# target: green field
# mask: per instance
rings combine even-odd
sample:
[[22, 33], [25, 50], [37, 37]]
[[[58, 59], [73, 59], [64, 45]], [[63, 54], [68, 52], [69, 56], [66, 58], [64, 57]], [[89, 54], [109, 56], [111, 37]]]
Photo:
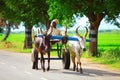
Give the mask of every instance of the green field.
[[[90, 57], [87, 55], [87, 51], [83, 54], [83, 57], [88, 58], [92, 58], [93, 62], [95, 62], [110, 65], [108, 66], [116, 69], [119, 69], [120, 71], [120, 63], [119, 65], [120, 61], [120, 31], [116, 30], [118, 31], [109, 31], [99, 32], [98, 37], [98, 51], [100, 55], [99, 57]], [[8, 37], [7, 41], [4, 42], [0, 42], [0, 50], [1, 49], [2, 49], [18, 52], [27, 53], [31, 53], [31, 49], [23, 49], [25, 35], [23, 33], [19, 34], [21, 33], [17, 34], [19, 33], [13, 34], [13, 33]], [[4, 36], [4, 34], [0, 34], [0, 41], [1, 41]], [[56, 53], [58, 52], [51, 52], [52, 54], [52, 56], [56, 56], [57, 55]], [[88, 47], [89, 43], [87, 41], [87, 48], [88, 50]], [[68, 35], [70, 36], [74, 35], [72, 34], [74, 33], [70, 34]]]
[[120, 31], [115, 32], [115, 31], [111, 32], [101, 32], [103, 33], [100, 32], [98, 36], [98, 48], [100, 49], [104, 48], [102, 49], [112, 49], [118, 47], [120, 47]]
[[[3, 49], [17, 52], [26, 52], [26, 53], [30, 52], [30, 49], [26, 50], [23, 49], [24, 41], [25, 35], [23, 34], [10, 34], [7, 40], [8, 41], [2, 42], [0, 42], [1, 44], [0, 45], [0, 49]], [[0, 41], [3, 39], [4, 35], [3, 33], [0, 37]]]
[[100, 57], [96, 58], [93, 59], [94, 62], [99, 62], [100, 63], [110, 65], [108, 66], [116, 69], [119, 69], [120, 71], [120, 31], [113, 31], [111, 32], [107, 32], [99, 33], [98, 40], [98, 47], [99, 53], [102, 55]]

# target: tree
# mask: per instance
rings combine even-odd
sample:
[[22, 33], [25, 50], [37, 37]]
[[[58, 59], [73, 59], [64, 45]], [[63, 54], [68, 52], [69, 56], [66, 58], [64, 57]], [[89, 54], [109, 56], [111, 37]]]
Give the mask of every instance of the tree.
[[[0, 33], [4, 31], [5, 33], [5, 35], [3, 39], [2, 40], [2, 41], [6, 41], [11, 31], [11, 28], [16, 29], [14, 28], [18, 28], [18, 24], [14, 23], [11, 23], [7, 21], [3, 18], [0, 18]], [[4, 29], [6, 30], [3, 30]]]
[[62, 23], [66, 21], [67, 22], [72, 21], [70, 22], [74, 21], [71, 19], [73, 19], [73, 15], [81, 16], [81, 17], [85, 15], [88, 19], [90, 24], [90, 32], [89, 36], [91, 41], [89, 44], [89, 48], [88, 52], [93, 54], [91, 55], [93, 56], [97, 56], [98, 51], [97, 47], [98, 41], [97, 43], [98, 35], [98, 31], [100, 23], [103, 19], [103, 18], [107, 21], [105, 22], [109, 22], [118, 26], [119, 27], [120, 27], [120, 23], [116, 20], [119, 19], [120, 19], [120, 8], [119, 6], [120, 0], [69, 0], [71, 1], [67, 0], [47, 0], [47, 1], [50, 6], [48, 12], [49, 13], [51, 18], [57, 17], [59, 20], [63, 20], [60, 22]]
[[[24, 48], [32, 48], [32, 35], [31, 37], [32, 31], [32, 27], [35, 25], [39, 26], [39, 22], [40, 22], [46, 25], [48, 29], [49, 25], [50, 20], [49, 22], [48, 18], [49, 17], [47, 13], [48, 7], [48, 5], [47, 5], [45, 0], [18, 0], [20, 1], [16, 0], [3, 0], [3, 2], [5, 5], [6, 9], [4, 9], [5, 12], [8, 11], [4, 16], [7, 17], [8, 15], [11, 16], [7, 18], [7, 20], [12, 21], [16, 21], [17, 23], [19, 22], [23, 22], [25, 27], [25, 37], [24, 44]], [[11, 12], [12, 14], [10, 15], [9, 13]]]
[[[16, 16], [12, 14], [14, 14], [15, 13], [11, 10], [10, 9], [6, 4], [4, 0], [0, 0], [0, 26], [2, 30], [4, 27], [5, 31], [4, 30], [5, 34], [5, 35], [3, 39], [1, 40], [4, 41], [8, 38], [8, 37], [10, 33], [12, 27], [13, 28], [18, 28], [18, 24], [19, 24], [18, 20], [14, 20], [16, 19]], [[11, 18], [14, 17], [15, 17], [15, 19]]]

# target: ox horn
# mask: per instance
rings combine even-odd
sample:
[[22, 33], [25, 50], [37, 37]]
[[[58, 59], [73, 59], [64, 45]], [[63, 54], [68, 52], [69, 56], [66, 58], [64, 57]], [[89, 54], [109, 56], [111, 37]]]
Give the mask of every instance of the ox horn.
[[43, 32], [40, 26], [40, 31], [38, 28], [38, 33], [41, 34], [43, 34]]
[[85, 26], [86, 30], [86, 31], [84, 35], [86, 37], [88, 33], [88, 28], [86, 27]]
[[[49, 35], [51, 35], [53, 31], [53, 26], [50, 26], [50, 31], [48, 34]], [[47, 33], [49, 31], [49, 30], [48, 29]]]
[[65, 32], [65, 36], [67, 36], [67, 27], [66, 25]]
[[61, 34], [63, 36], [67, 36], [67, 25], [65, 28], [65, 31], [62, 31]]
[[78, 28], [80, 27], [79, 25], [76, 29], [76, 35], [81, 38], [82, 38], [82, 35], [81, 37], [79, 33], [78, 32]]
[[66, 26], [65, 31], [67, 35], [67, 27], [69, 26]]
[[34, 29], [32, 29], [32, 36], [34, 37], [35, 36]]

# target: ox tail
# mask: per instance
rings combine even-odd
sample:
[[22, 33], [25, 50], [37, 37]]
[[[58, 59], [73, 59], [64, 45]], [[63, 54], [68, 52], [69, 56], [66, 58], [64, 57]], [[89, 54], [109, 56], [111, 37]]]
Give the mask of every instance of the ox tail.
[[31, 57], [31, 61], [34, 62], [35, 61], [34, 54], [34, 47], [32, 50]]

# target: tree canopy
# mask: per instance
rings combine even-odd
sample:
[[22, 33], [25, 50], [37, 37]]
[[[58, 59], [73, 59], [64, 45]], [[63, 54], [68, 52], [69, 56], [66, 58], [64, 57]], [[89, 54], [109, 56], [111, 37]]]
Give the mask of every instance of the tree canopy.
[[89, 37], [91, 41], [90, 40], [88, 53], [92, 53], [92, 56], [97, 56], [98, 52], [97, 46], [98, 32], [99, 26], [101, 22], [103, 19], [103, 18], [107, 21], [105, 22], [109, 22], [118, 26], [119, 28], [120, 26], [120, 22], [116, 19], [120, 19], [120, 8], [119, 6], [120, 0], [47, 0], [48, 5], [49, 3], [49, 8], [48, 12], [50, 16], [50, 18], [56, 18], [54, 17], [58, 18], [61, 23], [67, 22], [65, 23], [67, 24], [73, 21], [73, 17], [74, 15], [78, 16], [82, 16], [81, 17], [85, 15], [88, 18], [90, 25], [89, 27], [90, 31]]
[[118, 26], [119, 27], [120, 27], [120, 23], [116, 20], [119, 19], [120, 19], [120, 8], [119, 6], [120, 0], [64, 0], [66, 1], [62, 0], [47, 0], [47, 1], [50, 6], [48, 12], [50, 16], [50, 18], [53, 18], [57, 17], [61, 22], [61, 19], [64, 23], [65, 20], [69, 21], [73, 21], [72, 18], [73, 20], [73, 15], [81, 16], [82, 17], [84, 15], [89, 18], [89, 21], [94, 21], [93, 15], [94, 16], [96, 16], [96, 14], [100, 14], [101, 15], [105, 18], [106, 22], [109, 22], [114, 24]]
[[18, 23], [23, 22], [25, 27], [25, 39], [24, 46], [25, 44], [24, 48], [31, 48], [32, 46], [32, 39], [31, 35], [32, 31], [32, 27], [36, 25], [37, 25], [38, 27], [40, 22], [45, 25], [46, 25], [46, 26], [48, 30], [49, 24], [49, 14], [48, 16], [47, 11], [49, 7], [47, 3], [46, 4], [46, 0], [0, 0], [1, 4], [2, 4], [0, 8], [0, 13], [2, 14], [1, 16], [10, 22], [13, 22]]
[[23, 22], [27, 28], [26, 24], [27, 25], [32, 25], [30, 26], [36, 25], [40, 22], [45, 23], [45, 20], [49, 20], [48, 19], [49, 16], [47, 15], [48, 5], [47, 5], [45, 0], [1, 0], [2, 4], [4, 4], [0, 10], [4, 11], [2, 12], [0, 12], [0, 13], [4, 14], [2, 16], [6, 19], [10, 21], [16, 21], [18, 23]]

